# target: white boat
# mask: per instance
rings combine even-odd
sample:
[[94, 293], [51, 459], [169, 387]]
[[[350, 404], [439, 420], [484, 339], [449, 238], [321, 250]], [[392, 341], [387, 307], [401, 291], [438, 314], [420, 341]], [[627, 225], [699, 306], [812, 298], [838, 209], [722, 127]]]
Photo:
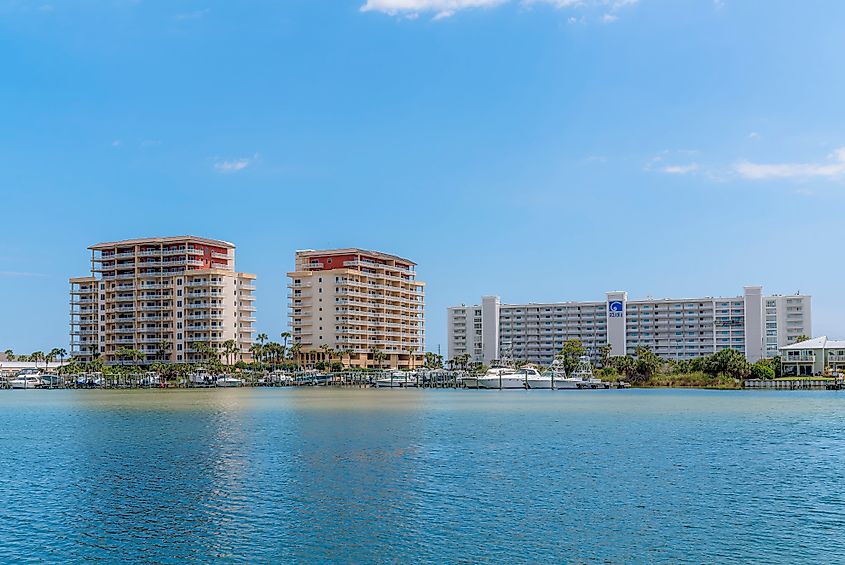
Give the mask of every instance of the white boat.
[[537, 369], [530, 367], [519, 369], [518, 373], [522, 376], [525, 388], [530, 389], [553, 389], [553, 380], [551, 374], [541, 374]]
[[525, 374], [519, 374], [516, 369], [505, 367], [496, 367], [488, 370], [484, 375], [477, 377], [477, 384], [478, 388], [493, 389], [512, 389], [525, 388]]
[[289, 385], [294, 383], [294, 377], [282, 371], [273, 371], [266, 377], [265, 382], [269, 384], [274, 384]]
[[140, 386], [147, 387], [157, 387], [161, 385], [161, 378], [159, 374], [151, 371], [152, 372], [146, 372], [140, 380]]
[[189, 375], [189, 381], [192, 386], [212, 386], [215, 384], [213, 376], [209, 372], [202, 368], [198, 368]]
[[238, 387], [243, 386], [244, 382], [242, 379], [236, 377], [228, 376], [219, 376], [216, 380], [216, 387]]
[[102, 386], [104, 381], [103, 374], [100, 372], [92, 372], [90, 373], [81, 373], [76, 376], [75, 383], [77, 387], [90, 388], [98, 387]]
[[395, 371], [386, 376], [376, 379], [376, 388], [397, 388], [416, 387], [418, 383], [416, 375], [400, 371]]
[[41, 388], [44, 384], [39, 371], [34, 369], [27, 369], [17, 374], [13, 379], [7, 381], [11, 389], [30, 389]]
[[575, 380], [578, 388], [585, 389], [605, 389], [609, 388], [609, 384], [604, 382], [599, 379], [593, 377], [592, 368], [589, 356], [585, 355], [579, 358], [579, 363], [571, 378]]
[[568, 377], [561, 359], [556, 358], [547, 372], [543, 373], [550, 379], [553, 389], [570, 390], [578, 389], [581, 379], [579, 378]]

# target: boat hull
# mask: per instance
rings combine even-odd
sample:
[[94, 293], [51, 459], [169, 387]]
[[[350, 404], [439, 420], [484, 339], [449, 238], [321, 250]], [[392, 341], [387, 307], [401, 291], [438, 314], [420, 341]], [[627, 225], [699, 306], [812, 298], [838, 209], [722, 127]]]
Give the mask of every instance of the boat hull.
[[500, 379], [498, 376], [484, 377], [478, 378], [478, 388], [493, 389], [525, 389], [525, 383], [524, 379], [518, 376], [508, 375], [503, 375]]

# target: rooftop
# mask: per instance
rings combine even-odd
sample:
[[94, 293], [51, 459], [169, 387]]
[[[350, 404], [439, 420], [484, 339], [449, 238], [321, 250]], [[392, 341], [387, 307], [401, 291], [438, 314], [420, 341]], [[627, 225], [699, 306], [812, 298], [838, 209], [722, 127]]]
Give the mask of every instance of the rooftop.
[[183, 236], [159, 237], [130, 239], [111, 242], [105, 242], [96, 244], [89, 247], [92, 250], [99, 250], [122, 246], [157, 244], [165, 244], [187, 242], [194, 242], [234, 249], [235, 245], [229, 242], [189, 235]]
[[357, 248], [338, 248], [340, 249], [320, 250], [297, 250], [295, 255], [305, 257], [317, 257], [331, 255], [336, 255], [359, 254], [366, 255], [387, 260], [401, 261], [410, 265], [417, 265], [414, 261], [399, 256], [376, 251]]
[[780, 348], [782, 350], [793, 350], [816, 349], [845, 349], [845, 340], [829, 340], [825, 335], [807, 340]]

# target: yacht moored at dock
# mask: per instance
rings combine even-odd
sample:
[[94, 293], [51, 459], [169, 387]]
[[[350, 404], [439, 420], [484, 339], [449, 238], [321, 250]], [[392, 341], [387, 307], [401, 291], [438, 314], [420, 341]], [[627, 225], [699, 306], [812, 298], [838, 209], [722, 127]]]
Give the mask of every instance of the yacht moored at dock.
[[402, 371], [394, 371], [387, 375], [377, 379], [375, 384], [377, 388], [398, 388], [417, 387], [418, 383], [416, 375]]
[[484, 375], [477, 377], [477, 387], [488, 389], [516, 389], [525, 388], [525, 376], [518, 373], [516, 369], [505, 367], [496, 367], [488, 370]]
[[12, 379], [8, 381], [9, 387], [13, 389], [34, 389], [43, 387], [44, 383], [41, 377], [40, 371], [33, 369], [25, 369], [19, 373]]

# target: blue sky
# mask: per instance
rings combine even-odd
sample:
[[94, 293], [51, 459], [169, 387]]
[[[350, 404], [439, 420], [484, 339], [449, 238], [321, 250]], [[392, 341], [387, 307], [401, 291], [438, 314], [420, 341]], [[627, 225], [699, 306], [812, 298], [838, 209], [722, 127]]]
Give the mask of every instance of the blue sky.
[[740, 294], [743, 285], [763, 284], [768, 293], [800, 292], [814, 295], [814, 334], [844, 337], [841, 246], [845, 219], [845, 114], [842, 110], [845, 4], [832, 2], [445, 0], [134, 1], [118, 0], [38, 1], [0, 0], [0, 184], [3, 223], [0, 241], [0, 346], [21, 353], [68, 344], [68, 276], [86, 275], [89, 244], [128, 237], [193, 234], [233, 241], [238, 247], [238, 269], [258, 274], [258, 329], [277, 336], [285, 327], [285, 272], [292, 267], [294, 249], [357, 246], [393, 252], [418, 261], [419, 278], [427, 282], [427, 346], [445, 350], [445, 307], [497, 292], [505, 302], [602, 299], [606, 290], [625, 289], [632, 298]]

